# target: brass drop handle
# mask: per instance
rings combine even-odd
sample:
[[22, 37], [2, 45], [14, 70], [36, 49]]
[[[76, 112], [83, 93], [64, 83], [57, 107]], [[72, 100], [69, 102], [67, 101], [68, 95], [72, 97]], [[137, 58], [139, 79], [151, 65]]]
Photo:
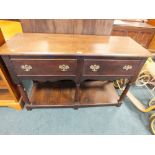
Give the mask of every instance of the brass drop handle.
[[94, 72], [97, 72], [100, 68], [100, 66], [95, 64], [94, 65], [90, 65], [90, 69]]
[[68, 65], [62, 64], [63, 65], [59, 65], [59, 69], [64, 72], [69, 70], [70, 67]]
[[132, 66], [130, 65], [124, 65], [123, 68], [123, 70], [127, 70], [125, 71], [132, 69]]
[[32, 67], [33, 66], [29, 65], [25, 64], [27, 65], [21, 65], [21, 69], [25, 71], [26, 72], [30, 71], [32, 68]]

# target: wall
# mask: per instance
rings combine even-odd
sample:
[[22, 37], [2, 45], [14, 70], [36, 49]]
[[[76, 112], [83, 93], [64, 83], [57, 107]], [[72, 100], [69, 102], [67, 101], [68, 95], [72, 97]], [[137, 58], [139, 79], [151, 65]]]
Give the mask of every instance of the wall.
[[112, 28], [113, 24], [113, 20], [110, 20], [106, 19], [107, 20], [101, 19], [25, 19], [23, 20], [24, 19], [20, 20], [23, 28], [23, 32], [29, 32], [50, 33], [73, 34], [82, 34], [101, 35], [110, 35], [111, 33]]

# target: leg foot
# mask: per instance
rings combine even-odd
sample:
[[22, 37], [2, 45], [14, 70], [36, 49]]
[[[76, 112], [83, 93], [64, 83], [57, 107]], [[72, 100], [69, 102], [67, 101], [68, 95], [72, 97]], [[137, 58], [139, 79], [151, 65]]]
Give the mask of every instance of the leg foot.
[[74, 108], [74, 110], [78, 110], [79, 106], [78, 108], [78, 103], [75, 103]]
[[118, 102], [118, 105], [117, 103], [116, 107], [120, 107], [122, 103], [123, 102]]
[[30, 107], [26, 107], [27, 111], [31, 111], [33, 109]]
[[74, 107], [74, 110], [78, 110], [78, 107]]

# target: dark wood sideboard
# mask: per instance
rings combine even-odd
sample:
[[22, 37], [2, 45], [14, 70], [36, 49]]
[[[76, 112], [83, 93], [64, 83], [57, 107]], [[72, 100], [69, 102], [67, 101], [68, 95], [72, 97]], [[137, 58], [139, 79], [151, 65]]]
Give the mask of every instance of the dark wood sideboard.
[[[15, 36], [0, 47], [0, 53], [7, 67], [14, 82], [18, 87], [28, 110], [35, 108], [64, 107], [74, 107], [74, 108], [90, 106], [96, 106], [113, 105], [120, 106], [122, 100], [126, 94], [130, 86], [136, 79], [143, 65], [150, 54], [150, 52], [128, 37], [106, 36], [76, 35], [50, 34], [28, 33], [23, 34], [19, 34]], [[113, 81], [122, 78], [127, 78], [128, 82], [122, 94], [119, 96], [113, 85]], [[27, 93], [22, 82], [24, 79], [33, 80], [33, 86], [30, 94]]]

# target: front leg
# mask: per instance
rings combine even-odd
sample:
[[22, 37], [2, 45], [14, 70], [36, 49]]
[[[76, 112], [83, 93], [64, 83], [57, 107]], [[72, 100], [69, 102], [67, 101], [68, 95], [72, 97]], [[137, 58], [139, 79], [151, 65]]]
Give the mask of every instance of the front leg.
[[130, 80], [127, 84], [127, 85], [121, 95], [118, 101], [118, 106], [117, 104], [118, 108], [120, 105], [121, 107], [122, 101], [127, 93], [129, 89], [132, 84], [132, 82]]
[[78, 109], [78, 108], [80, 101], [80, 83], [76, 83], [75, 97], [75, 100], [74, 109]]
[[30, 102], [26, 91], [25, 88], [24, 88], [22, 83], [18, 83], [20, 84], [17, 84], [17, 86], [22, 97], [24, 102], [28, 104], [30, 104]]

